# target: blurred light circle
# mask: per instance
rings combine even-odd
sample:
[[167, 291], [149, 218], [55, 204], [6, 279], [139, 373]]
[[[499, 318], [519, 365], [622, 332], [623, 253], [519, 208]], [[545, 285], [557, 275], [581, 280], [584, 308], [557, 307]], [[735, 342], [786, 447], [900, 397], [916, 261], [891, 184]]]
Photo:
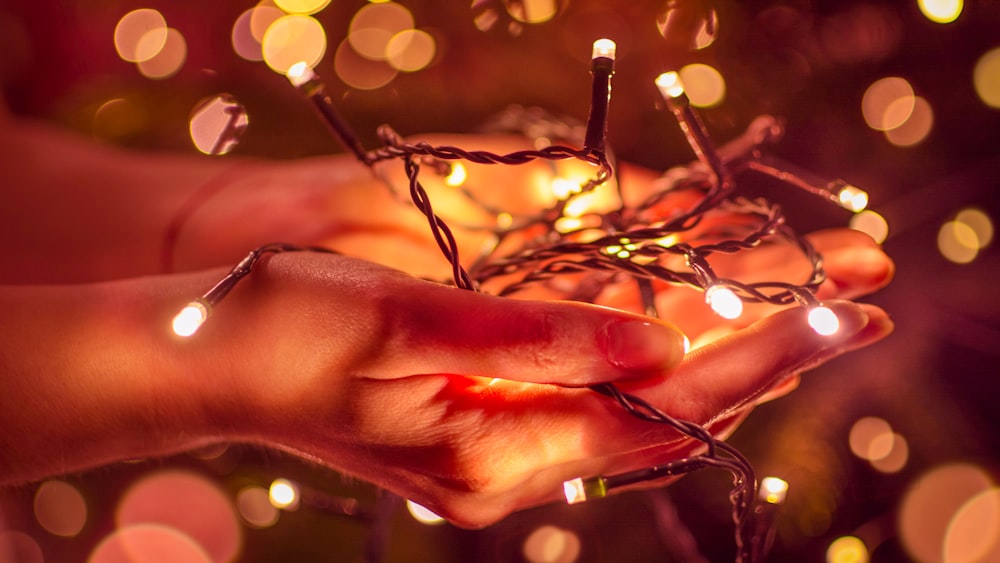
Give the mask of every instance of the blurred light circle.
[[265, 35], [267, 31], [274, 22], [287, 15], [268, 0], [264, 0], [255, 7], [251, 9], [250, 22], [250, 31], [251, 35], [258, 43], [262, 43]]
[[672, 45], [693, 50], [703, 49], [711, 45], [717, 37], [719, 28], [718, 14], [714, 8], [707, 8], [703, 3], [679, 2], [668, 2], [663, 12], [657, 16], [656, 24], [661, 36]]
[[162, 49], [153, 57], [137, 63], [140, 72], [146, 77], [152, 79], [163, 79], [174, 75], [182, 68], [187, 56], [187, 46], [183, 35], [177, 30], [170, 27], [167, 31], [167, 37]]
[[27, 534], [19, 531], [11, 530], [0, 530], [0, 561], [7, 563], [44, 563], [44, 558], [42, 550], [37, 541]]
[[826, 563], [867, 563], [870, 559], [868, 550], [863, 541], [856, 537], [852, 536], [844, 536], [833, 541], [828, 548], [826, 554]]
[[718, 105], [723, 101], [726, 91], [725, 80], [719, 71], [713, 67], [705, 64], [696, 63], [682, 67], [678, 72], [679, 76], [692, 105], [703, 108], [712, 107]]
[[880, 472], [889, 474], [901, 471], [907, 465], [909, 454], [909, 448], [906, 439], [901, 435], [894, 432], [891, 436], [885, 437], [880, 437], [873, 442], [872, 447], [875, 452], [885, 448], [882, 444], [888, 441], [888, 453], [883, 457], [873, 458], [869, 460], [873, 468]]
[[870, 128], [882, 131], [893, 129], [898, 127], [907, 121], [913, 109], [915, 96], [911, 84], [901, 77], [885, 77], [871, 84], [863, 95], [862, 104], [862, 114]]
[[226, 494], [207, 478], [187, 471], [169, 470], [148, 476], [131, 486], [123, 496], [117, 509], [116, 520], [119, 527], [124, 528], [141, 524], [157, 524], [163, 527], [175, 529], [193, 539], [210, 556], [208, 560], [217, 563], [233, 562], [240, 553], [242, 538], [241, 529], [232, 503]]
[[146, 126], [147, 116], [143, 109], [125, 98], [115, 98], [105, 102], [96, 109], [92, 122], [92, 135], [99, 140], [111, 141], [127, 137], [140, 131]]
[[88, 563], [162, 563], [173, 562], [196, 563], [213, 563], [212, 559], [199, 544], [190, 537], [177, 529], [158, 524], [141, 524], [122, 527], [105, 538], [94, 549], [87, 560]]
[[445, 519], [423, 506], [410, 500], [407, 500], [406, 505], [409, 512], [414, 519], [426, 525], [436, 525], [444, 523]]
[[331, 0], [274, 0], [275, 4], [284, 11], [290, 14], [296, 14], [309, 15], [317, 13], [327, 7]]
[[41, 484], [35, 494], [33, 505], [35, 516], [41, 526], [50, 533], [57, 536], [70, 537], [76, 536], [83, 528], [87, 519], [87, 506], [83, 495], [74, 487], [68, 483], [61, 481], [53, 480]]
[[885, 218], [878, 213], [872, 210], [864, 210], [852, 216], [849, 222], [849, 228], [866, 233], [876, 242], [880, 244], [885, 241], [889, 233], [889, 227]]
[[193, 143], [200, 152], [211, 155], [223, 155], [229, 153], [239, 142], [248, 124], [248, 117], [245, 107], [229, 94], [221, 94], [201, 100], [193, 110], [189, 123], [189, 131]]
[[894, 145], [904, 147], [916, 145], [925, 139], [932, 129], [934, 121], [933, 111], [926, 99], [918, 96], [913, 98], [912, 109], [906, 121], [894, 128], [885, 131], [886, 138]]
[[1000, 108], [1000, 47], [996, 47], [985, 53], [978, 59], [974, 69], [973, 76], [974, 88], [979, 98], [988, 106], [995, 108]]
[[955, 222], [967, 225], [976, 234], [976, 243], [979, 249], [984, 248], [991, 242], [994, 232], [994, 228], [991, 219], [986, 213], [979, 209], [975, 208], [965, 208], [956, 215]]
[[165, 19], [157, 10], [145, 8], [131, 11], [123, 16], [117, 24], [114, 33], [114, 41], [117, 52], [122, 59], [131, 62], [140, 62], [154, 57], [163, 47], [167, 40], [167, 27]]
[[549, 525], [544, 525], [533, 531], [526, 539], [523, 546], [523, 554], [530, 563], [571, 563], [579, 557], [581, 545], [578, 536], [573, 532]]
[[[849, 445], [852, 452], [861, 459], [869, 460], [873, 459], [873, 443], [881, 437], [892, 435], [892, 429], [888, 422], [881, 418], [870, 416], [858, 419], [852, 426], [849, 432]], [[884, 453], [881, 457], [888, 454], [888, 449]]]
[[960, 264], [966, 264], [974, 261], [978, 254], [979, 248], [978, 239], [974, 230], [967, 224], [950, 221], [942, 225], [938, 234], [938, 250], [949, 261]]
[[259, 486], [246, 486], [237, 493], [236, 500], [237, 509], [244, 520], [250, 525], [256, 528], [266, 528], [275, 524], [279, 519], [280, 511], [270, 503], [268, 490]]
[[340, 79], [349, 86], [361, 90], [371, 90], [379, 88], [391, 82], [399, 72], [384, 61], [376, 61], [361, 57], [345, 39], [337, 48], [334, 58], [335, 71]]
[[558, 11], [558, 6], [556, 0], [505, 0], [505, 6], [508, 13], [513, 19], [523, 23], [534, 24], [538, 24], [546, 22], [552, 19]]
[[949, 523], [945, 536], [943, 563], [972, 563], [1000, 561], [1000, 489], [994, 488], [977, 495], [961, 506]]
[[425, 68], [434, 58], [436, 51], [436, 44], [434, 38], [426, 32], [421, 30], [411, 29], [399, 32], [392, 37], [386, 47], [386, 58], [390, 65], [398, 70], [406, 72], [414, 72]]
[[263, 60], [263, 55], [260, 41], [254, 37], [251, 28], [251, 22], [254, 11], [258, 8], [252, 8], [243, 12], [234, 23], [231, 34], [231, 41], [234, 51], [237, 55], [246, 60], [251, 61], [259, 61]]
[[276, 72], [285, 74], [290, 66], [303, 61], [311, 68], [317, 65], [325, 53], [327, 40], [325, 31], [319, 21], [309, 16], [297, 15], [289, 15], [280, 18], [272, 23], [265, 34], [262, 43], [262, 50], [265, 63]]
[[406, 8], [393, 2], [377, 4], [369, 4], [357, 11], [351, 21], [347, 38], [352, 48], [364, 58], [376, 61], [382, 61], [386, 59], [386, 53], [389, 42], [396, 34], [414, 28], [414, 20], [411, 12]]
[[950, 23], [957, 19], [961, 13], [963, 8], [963, 0], [918, 0], [918, 4], [919, 8], [926, 18], [936, 23]]
[[912, 557], [919, 561], [940, 561], [944, 550], [947, 528], [961, 507], [978, 495], [993, 488], [994, 483], [987, 473], [978, 467], [962, 463], [955, 463], [936, 467], [912, 483], [904, 494], [899, 510], [898, 528], [902, 544]]

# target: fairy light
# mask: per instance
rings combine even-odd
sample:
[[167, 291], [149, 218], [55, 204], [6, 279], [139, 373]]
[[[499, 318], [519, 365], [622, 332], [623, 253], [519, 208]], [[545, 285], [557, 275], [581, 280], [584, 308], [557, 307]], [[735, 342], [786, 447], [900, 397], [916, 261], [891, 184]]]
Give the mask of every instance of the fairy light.
[[789, 484], [784, 480], [777, 477], [769, 476], [762, 479], [760, 485], [759, 498], [765, 502], [771, 504], [783, 504], [787, 495]]
[[354, 154], [357, 159], [364, 163], [368, 163], [367, 155], [356, 135], [336, 109], [331, 97], [327, 94], [325, 86], [306, 61], [299, 61], [289, 66], [286, 76], [291, 84], [300, 91], [311, 101], [319, 116], [345, 148]]
[[706, 301], [714, 312], [721, 317], [727, 319], [732, 320], [740, 317], [743, 311], [743, 303], [733, 290], [727, 287], [720, 285], [715, 285], [708, 288], [705, 293], [705, 297]]
[[662, 96], [666, 99], [674, 99], [679, 98], [686, 93], [685, 91], [678, 72], [674, 71], [661, 73], [655, 80], [655, 84]]
[[851, 184], [847, 184], [841, 188], [838, 194], [839, 203], [847, 210], [857, 213], [862, 211], [868, 206], [868, 193]]
[[591, 111], [588, 121], [584, 145], [586, 149], [603, 151], [605, 146], [607, 131], [607, 119], [611, 93], [611, 78], [614, 73], [614, 64], [616, 53], [616, 45], [614, 41], [605, 38], [596, 40], [593, 44], [591, 70], [593, 78], [592, 88]]
[[293, 510], [298, 507], [299, 497], [298, 487], [292, 482], [283, 478], [279, 478], [272, 481], [268, 490], [268, 497], [272, 505], [276, 508], [286, 510]]
[[446, 185], [453, 187], [458, 187], [463, 185], [467, 179], [467, 171], [465, 166], [461, 162], [452, 163], [451, 170], [444, 180]]
[[173, 318], [172, 325], [173, 332], [179, 336], [186, 337], [193, 336], [208, 318], [210, 313], [210, 306], [206, 303], [199, 300], [191, 302], [187, 305]]
[[818, 335], [829, 336], [835, 334], [839, 331], [840, 325], [838, 317], [830, 308], [823, 306], [818, 306], [809, 310], [808, 317], [808, 323]]

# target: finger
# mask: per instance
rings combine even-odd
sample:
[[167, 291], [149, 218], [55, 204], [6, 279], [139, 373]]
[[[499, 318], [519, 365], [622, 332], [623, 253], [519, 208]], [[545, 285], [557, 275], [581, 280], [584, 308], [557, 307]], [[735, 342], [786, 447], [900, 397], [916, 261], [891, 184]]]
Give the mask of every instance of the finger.
[[837, 350], [870, 323], [868, 314], [858, 306], [849, 302], [828, 303], [840, 320], [840, 328], [835, 335], [819, 336], [807, 324], [805, 308], [795, 308], [780, 312], [690, 353], [680, 368], [669, 377], [621, 384], [623, 390], [637, 393], [677, 417], [704, 424], [760, 395], [775, 382], [800, 371], [801, 367], [824, 352]]
[[500, 378], [526, 382], [582, 385], [628, 378], [642, 378], [665, 374], [678, 365], [684, 355], [684, 337], [675, 327], [655, 320], [611, 309], [577, 303], [513, 300], [409, 280], [409, 287], [390, 292], [381, 302], [379, 315], [386, 320], [386, 337], [376, 360], [365, 375], [381, 378], [437, 373], [447, 373]]

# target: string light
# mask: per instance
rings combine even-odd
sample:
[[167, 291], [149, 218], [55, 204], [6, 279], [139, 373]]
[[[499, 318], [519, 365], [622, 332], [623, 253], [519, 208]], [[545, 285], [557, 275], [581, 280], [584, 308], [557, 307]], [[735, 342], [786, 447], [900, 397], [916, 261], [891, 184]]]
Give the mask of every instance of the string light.
[[186, 337], [192, 336], [203, 324], [209, 316], [210, 312], [210, 304], [200, 300], [196, 300], [191, 302], [180, 311], [174, 318], [172, 322], [172, 328], [175, 334], [179, 336]]
[[[652, 280], [704, 290], [708, 307], [727, 320], [740, 317], [745, 302], [807, 307], [809, 324], [819, 335], [835, 335], [840, 325], [834, 312], [817, 301], [814, 293], [826, 279], [819, 253], [788, 226], [779, 207], [764, 200], [738, 197], [735, 178], [744, 171], [759, 172], [857, 213], [867, 205], [867, 193], [842, 179], [825, 180], [765, 154], [763, 147], [779, 138], [783, 130], [774, 118], [762, 117], [751, 123], [744, 134], [718, 149], [692, 105], [676, 72], [665, 72], [654, 82], [698, 160], [689, 166], [674, 168], [662, 177], [657, 190], [635, 206], [620, 198], [618, 207], [598, 212], [589, 203], [576, 205], [615, 177], [605, 146], [610, 88], [616, 45], [605, 38], [593, 44], [591, 110], [578, 148], [548, 142], [565, 136], [541, 132], [535, 119], [512, 119], [535, 139], [546, 137], [536, 148], [503, 154], [419, 142], [407, 143], [387, 124], [376, 131], [382, 146], [367, 152], [334, 106], [320, 78], [305, 61], [290, 65], [286, 75], [293, 86], [305, 94], [334, 135], [361, 162], [372, 168], [381, 161], [402, 161], [411, 202], [426, 217], [430, 231], [452, 271], [451, 282], [458, 288], [510, 296], [530, 286], [558, 280], [566, 299], [595, 301], [609, 282], [631, 278], [636, 282], [644, 312], [658, 317]], [[611, 399], [632, 416], [651, 423], [664, 424], [707, 447], [702, 454], [618, 475], [583, 477], [565, 482], [563, 490], [568, 503], [580, 503], [628, 485], [712, 467], [728, 470], [734, 477], [731, 494], [738, 562], [760, 561], [773, 535], [773, 516], [788, 487], [779, 480], [765, 480], [759, 493], [752, 465], [740, 452], [696, 424], [671, 417], [643, 399], [620, 391], [613, 383], [593, 385], [591, 389]], [[488, 166], [516, 166], [538, 161], [556, 161], [571, 159], [593, 165], [593, 176], [578, 182], [554, 176], [550, 185], [556, 202], [547, 210], [515, 214], [489, 206], [475, 197], [463, 161]], [[461, 262], [455, 237], [447, 223], [435, 213], [419, 176], [425, 166], [480, 210], [495, 217], [495, 226], [481, 227], [491, 235], [468, 270]], [[810, 266], [801, 280], [747, 282], [717, 276], [708, 260], [716, 253], [733, 254], [765, 244], [781, 245], [798, 250]], [[196, 302], [205, 308], [181, 311], [181, 330], [203, 323], [211, 310], [249, 272], [264, 253], [329, 250], [273, 243], [251, 251], [231, 272]], [[695, 204], [664, 216], [659, 206], [679, 192], [694, 196]], [[508, 236], [530, 229], [535, 233], [519, 246]], [[740, 218], [735, 221], [702, 221], [712, 214]], [[397, 190], [383, 175], [377, 175]]]

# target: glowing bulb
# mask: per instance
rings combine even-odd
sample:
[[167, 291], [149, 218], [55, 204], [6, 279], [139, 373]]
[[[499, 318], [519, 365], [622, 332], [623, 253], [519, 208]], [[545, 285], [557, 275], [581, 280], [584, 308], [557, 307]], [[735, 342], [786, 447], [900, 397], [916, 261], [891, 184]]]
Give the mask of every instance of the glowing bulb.
[[459, 162], [455, 162], [451, 164], [451, 169], [445, 180], [445, 184], [452, 187], [457, 187], [463, 185], [467, 179], [467, 171], [463, 164]]
[[297, 88], [316, 77], [313, 71], [305, 61], [299, 61], [288, 68], [286, 75], [291, 84]]
[[655, 79], [655, 83], [660, 92], [663, 97], [668, 99], [677, 98], [684, 95], [685, 91], [678, 73], [674, 71], [670, 71], [661, 74]]
[[173, 319], [172, 326], [174, 333], [180, 336], [187, 337], [193, 335], [208, 318], [210, 311], [207, 303], [200, 301], [192, 301], [179, 312]]
[[299, 498], [298, 490], [296, 485], [287, 479], [280, 478], [274, 480], [269, 487], [268, 497], [272, 505], [276, 508], [289, 510], [293, 510], [297, 507]]
[[582, 478], [577, 478], [563, 483], [564, 493], [568, 504], [576, 504], [586, 501], [586, 494]]
[[593, 44], [592, 57], [593, 59], [602, 58], [608, 58], [614, 60], [616, 55], [616, 43], [612, 40], [605, 38], [596, 40]]
[[705, 295], [706, 301], [715, 313], [724, 318], [729, 319], [736, 319], [742, 314], [743, 308], [743, 303], [735, 293], [727, 287], [717, 285], [707, 288]]
[[445, 522], [445, 519], [425, 507], [410, 500], [407, 500], [406, 505], [409, 512], [414, 519], [426, 525], [437, 525]]
[[810, 310], [808, 314], [808, 322], [815, 332], [823, 336], [829, 336], [835, 334], [839, 329], [839, 320], [835, 313], [827, 307], [823, 306], [818, 306]]
[[786, 497], [789, 486], [787, 482], [782, 479], [775, 477], [766, 477], [761, 480], [759, 495], [761, 499], [771, 504], [782, 504]]
[[581, 189], [580, 185], [566, 178], [557, 177], [552, 180], [551, 185], [550, 185], [552, 193], [556, 198], [561, 200], [566, 198], [571, 194], [580, 193]]
[[839, 201], [844, 208], [856, 213], [863, 211], [867, 207], [868, 201], [868, 193], [853, 185], [847, 184], [840, 191], [838, 195]]

